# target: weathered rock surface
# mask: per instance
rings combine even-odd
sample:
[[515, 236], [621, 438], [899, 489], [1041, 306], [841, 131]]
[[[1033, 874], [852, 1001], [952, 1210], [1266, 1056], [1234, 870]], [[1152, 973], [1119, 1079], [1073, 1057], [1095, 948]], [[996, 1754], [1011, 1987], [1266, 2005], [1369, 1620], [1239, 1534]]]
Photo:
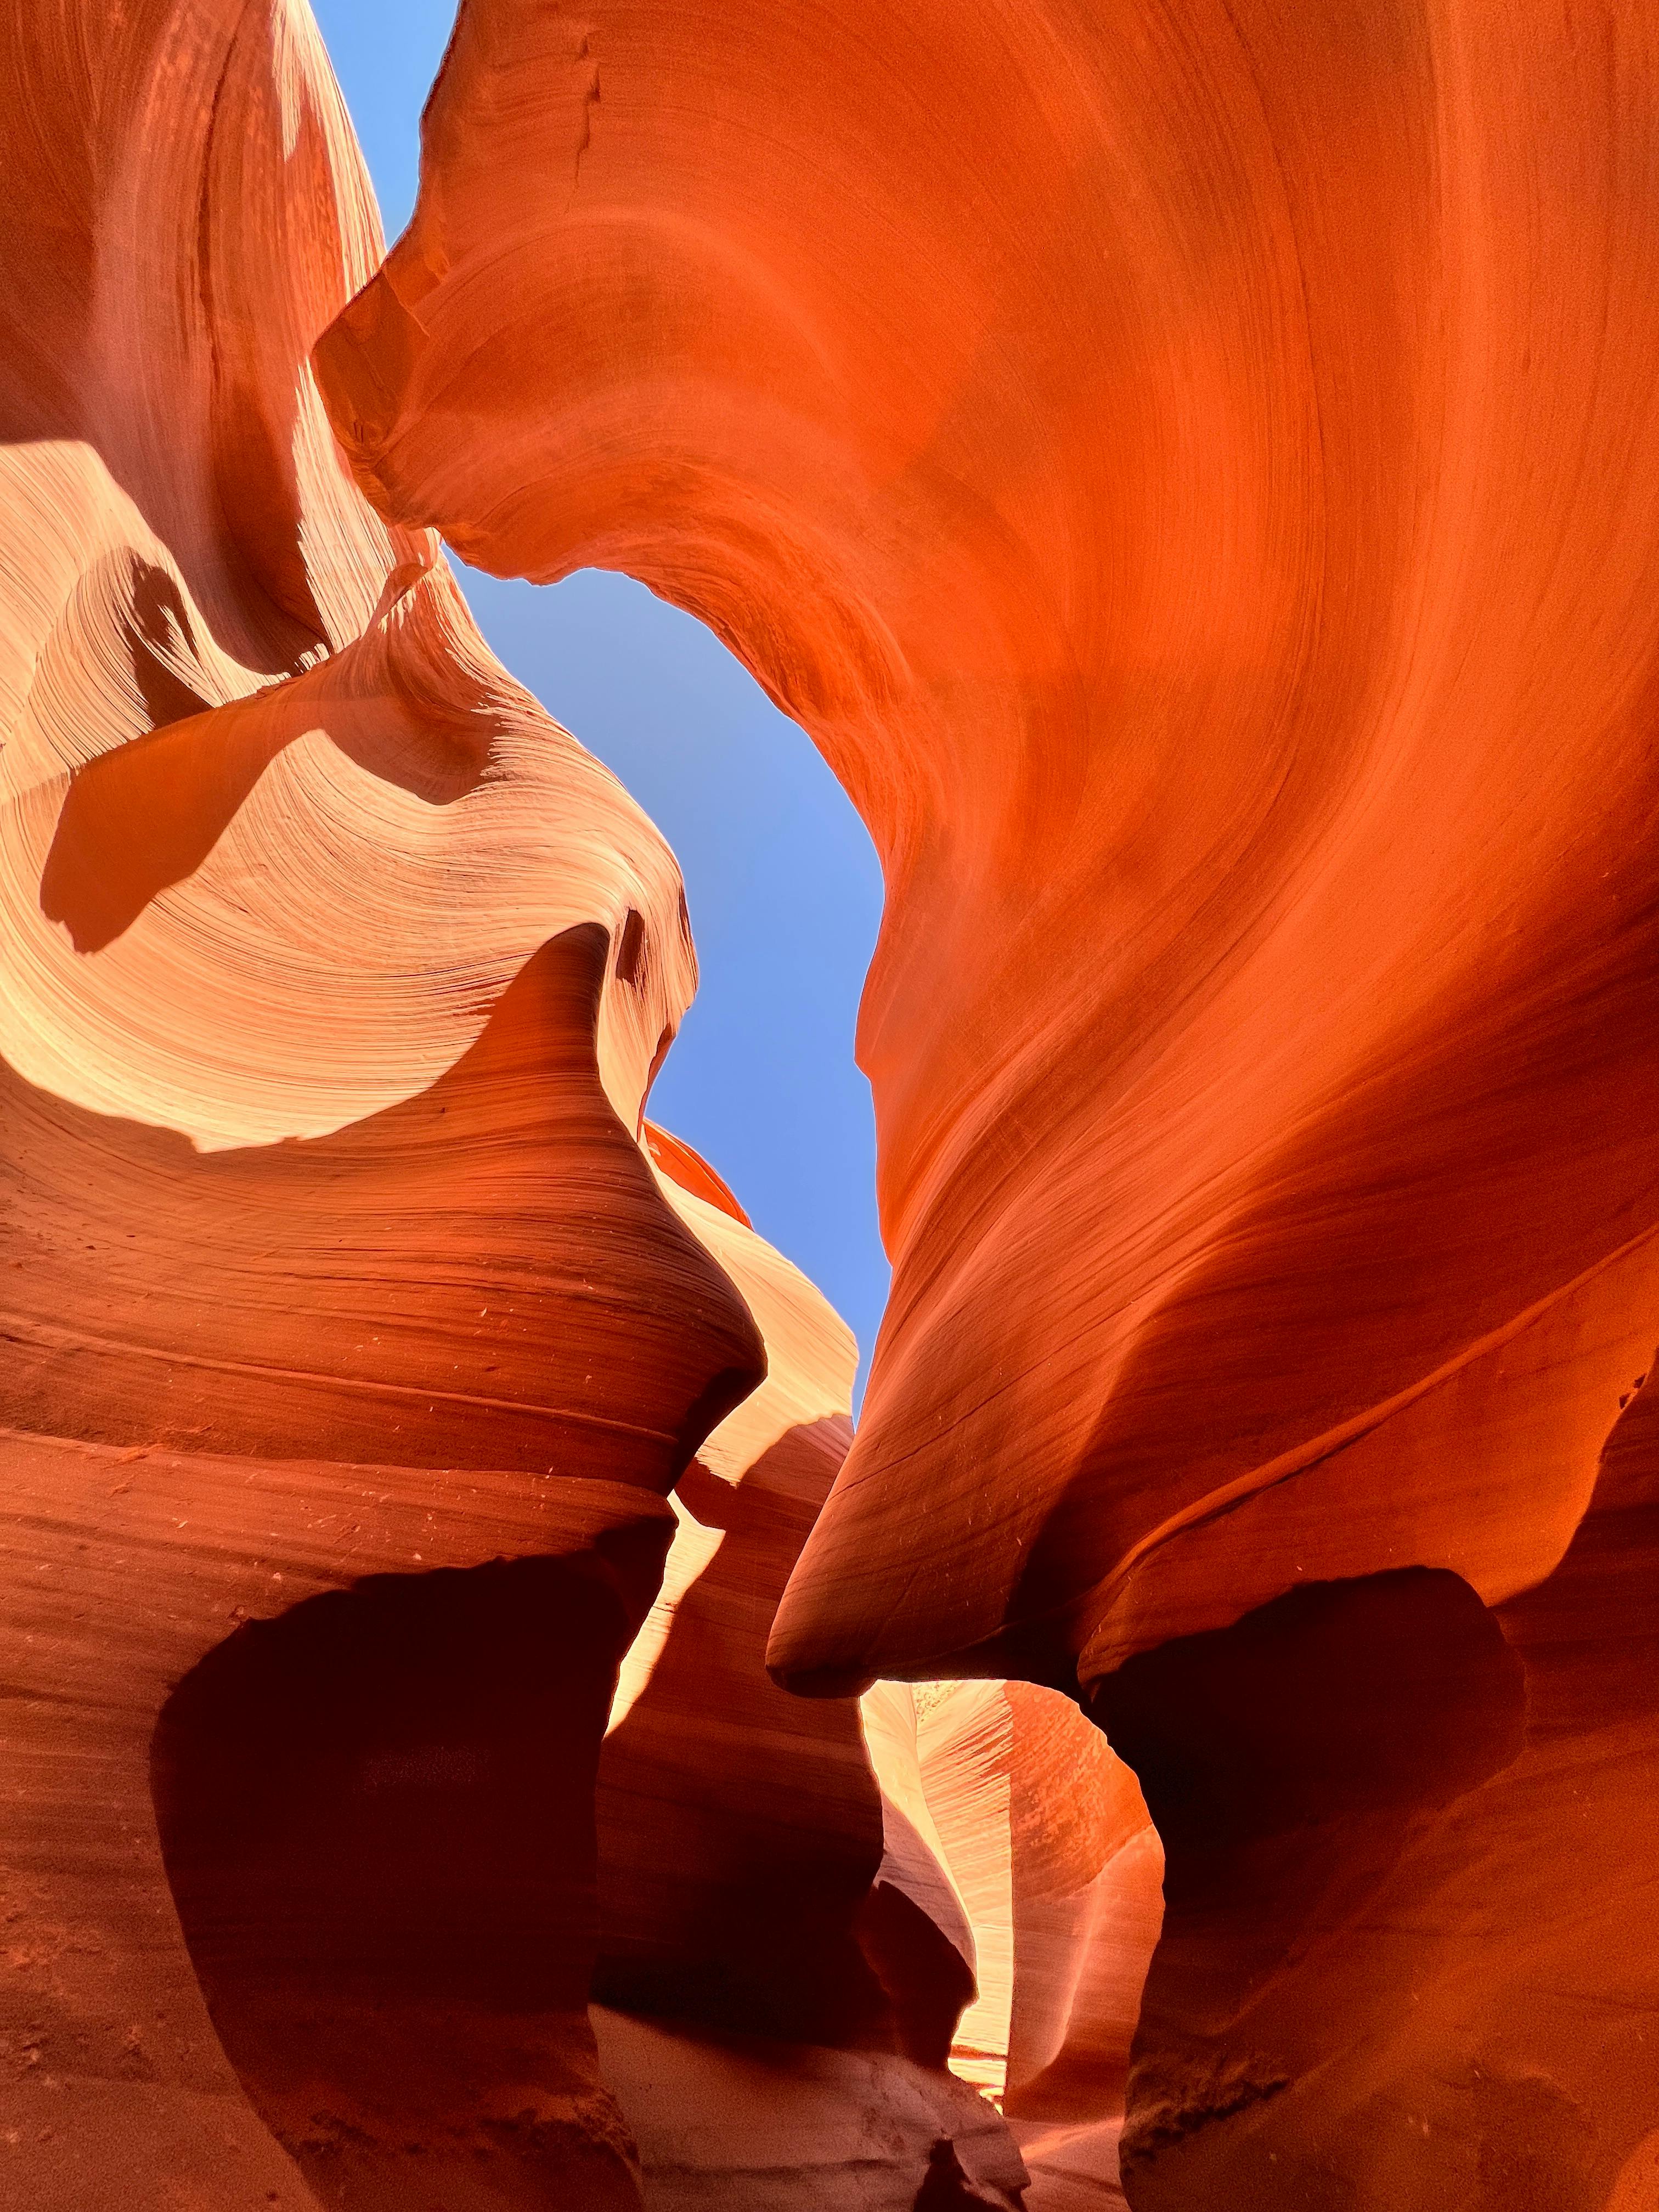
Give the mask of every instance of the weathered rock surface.
[[0, 1999], [5, 2194], [35, 2209], [345, 2203], [638, 2201], [627, 2127], [598, 2075], [585, 2004], [597, 1941], [592, 1781], [618, 1661], [652, 1601], [673, 1522], [664, 1498], [705, 1434], [764, 1371], [763, 1344], [739, 1294], [663, 1196], [635, 1137], [643, 1088], [690, 996], [695, 970], [675, 864], [637, 809], [492, 661], [426, 534], [384, 531], [339, 465], [306, 362], [309, 344], [378, 258], [373, 203], [307, 10], [64, 1], [8, 15], [0, 604], [0, 1073], [6, 1791], [0, 1824], [10, 1966]]
[[578, 18], [533, 0], [468, 0], [426, 118], [422, 191], [410, 228], [317, 353], [332, 418], [381, 513], [439, 526], [484, 566], [545, 579], [586, 561], [625, 566], [713, 623], [820, 742], [878, 840], [890, 897], [860, 1035], [880, 1118], [882, 1202], [896, 1284], [859, 1436], [781, 1610], [773, 1649], [781, 1674], [822, 1685], [966, 1670], [1097, 1679], [1134, 1650], [1233, 1620], [1297, 1582], [1433, 1566], [1498, 1602], [1550, 1571], [1584, 1510], [1600, 1446], [1655, 1332], [1651, 878], [1652, 544], [1657, 487], [1655, 27], [1641, 9], [1490, 10], [1430, 0], [1364, 11], [942, 4], [773, 13], [599, 0]]
[[932, 1], [781, 11], [468, 0], [426, 118], [422, 191], [410, 228], [316, 353], [331, 418], [378, 512], [399, 526], [436, 525], [485, 567], [545, 579], [588, 561], [626, 568], [711, 623], [817, 738], [877, 839], [889, 904], [862, 1018], [895, 1286], [859, 1434], [790, 1582], [769, 1646], [779, 1679], [819, 1692], [967, 1673], [1081, 1688], [1144, 1785], [1170, 1855], [1170, 1908], [1130, 2088], [1125, 2179], [1137, 2203], [1598, 2207], [1641, 2192], [1655, 2118], [1629, 2054], [1659, 2023], [1620, 1937], [1655, 1867], [1604, 1729], [1626, 1726], [1642, 1640], [1597, 1579], [1639, 1576], [1640, 1528], [1595, 1487], [1602, 1449], [1657, 1337], [1653, 723], [1659, 629], [1649, 574], [1659, 513], [1659, 26], [1643, 7], [1098, 8]]
[[[9, 1972], [0, 1997], [0, 2193], [39, 2212], [258, 2206], [620, 2208], [705, 2202], [1017, 2204], [1025, 2172], [1007, 2127], [943, 2065], [971, 1976], [925, 1913], [871, 1910], [884, 1820], [855, 1708], [790, 1698], [764, 1672], [772, 1611], [850, 1438], [851, 1338], [691, 1152], [641, 1122], [642, 1098], [696, 979], [677, 867], [638, 809], [490, 659], [427, 533], [380, 526], [332, 449], [307, 350], [379, 254], [373, 204], [305, 9], [63, 1], [8, 25], [13, 216], [4, 243], [0, 816], [0, 1652], [7, 1782], [0, 1831]], [[603, 2077], [586, 2007], [600, 1989], [664, 2027], [606, 2014], [617, 2081]]]
[[757, 2038], [696, 2038], [678, 2024], [635, 2019], [595, 2008], [594, 2022], [603, 2067], [632, 2118], [639, 2145], [647, 2203], [653, 2212], [724, 2212], [738, 2206], [764, 2212], [827, 2212], [848, 2205], [870, 2212], [1022, 2212], [1026, 2169], [993, 2107], [953, 2075], [889, 2053], [812, 2047]]
[[[1656, 1399], [1640, 1390], [1659, 1332], [1653, 724], [1659, 468], [1659, 29], [1641, 6], [1035, 7], [983, 0], [690, 12], [652, 0], [467, 0], [427, 118], [421, 202], [391, 259], [304, 0], [0, 0], [9, 204], [0, 247], [0, 1681], [4, 1681], [0, 2189], [40, 2211], [538, 2207], [1028, 2210], [1649, 2212], [1656, 2187]], [[493, 663], [440, 558], [434, 529], [487, 567], [549, 579], [586, 561], [625, 567], [710, 623], [819, 741], [878, 839], [890, 904], [864, 1015], [895, 1295], [856, 1439], [845, 1330], [643, 1102], [696, 978], [677, 868], [626, 795]]]
[[[1162, 1911], [1162, 1851], [1133, 1777], [1070, 1700], [1027, 1683], [988, 1681], [921, 1686], [880, 1684], [863, 1701], [873, 1763], [887, 1801], [925, 1840], [960, 1911], [976, 1990], [954, 2033], [952, 2066], [998, 2100], [1026, 2154], [1032, 2212], [1067, 2212], [1072, 2206], [1117, 2204], [1117, 2149], [1129, 2052]], [[938, 1924], [952, 1924], [935, 1904]]]
[[[601, 1942], [594, 1992], [610, 2009], [599, 2016], [601, 2062], [639, 2144], [647, 2204], [748, 2206], [807, 2212], [855, 2186], [871, 2205], [989, 2203], [1060, 2212], [1074, 2202], [1110, 2203], [1129, 2046], [1159, 1915], [1161, 1856], [1135, 1782], [1073, 1701], [1022, 1683], [881, 1684], [861, 1704], [796, 1698], [773, 1684], [763, 1662], [773, 1611], [848, 1445], [856, 1346], [817, 1291], [756, 1235], [729, 1192], [687, 1146], [647, 1127], [665, 1192], [742, 1293], [768, 1345], [768, 1377], [708, 1437], [676, 1490], [678, 1527], [653, 1613], [625, 1660], [600, 1766], [598, 1808]], [[1082, 2167], [1092, 2199], [1061, 2192], [1054, 2158]], [[994, 2094], [1007, 2129], [964, 2083]]]
[[1501, 2212], [1512, 2206], [1597, 2208], [1643, 2200], [1633, 2176], [1659, 2119], [1659, 2077], [1651, 2056], [1659, 2004], [1659, 1894], [1650, 1826], [1659, 1747], [1659, 1402], [1644, 1390], [1613, 1432], [1588, 1513], [1561, 1565], [1542, 1585], [1490, 1613], [1451, 1579], [1407, 1575], [1300, 1593], [1221, 1633], [1180, 1641], [1127, 1667], [1101, 1692], [1108, 1726], [1140, 1767], [1169, 1855], [1169, 1912], [1141, 2021], [1126, 2165], [1136, 2206], [1331, 2203], [1378, 2212], [1436, 2201]]
[[881, 1857], [881, 1807], [853, 1703], [801, 1701], [775, 1686], [764, 1669], [765, 1643], [780, 1593], [849, 1443], [856, 1346], [845, 1325], [807, 1279], [763, 1240], [696, 1155], [653, 1128], [648, 1137], [665, 1195], [742, 1294], [768, 1347], [765, 1382], [713, 1431], [679, 1480], [672, 1505], [679, 1523], [656, 1605], [624, 1663], [599, 1774], [603, 1942], [595, 1994], [610, 2005], [691, 2020], [706, 2028], [823, 2045], [887, 2040], [884, 1996], [860, 1947], [854, 1924]]

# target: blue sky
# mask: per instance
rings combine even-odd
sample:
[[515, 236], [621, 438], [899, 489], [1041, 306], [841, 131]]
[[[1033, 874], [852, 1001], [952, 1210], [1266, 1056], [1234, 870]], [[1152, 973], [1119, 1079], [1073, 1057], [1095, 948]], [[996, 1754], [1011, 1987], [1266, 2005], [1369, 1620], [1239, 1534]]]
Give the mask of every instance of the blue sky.
[[[861, 1346], [860, 1389], [888, 1284], [875, 1217], [873, 1137], [868, 1089], [852, 1059], [857, 1002], [880, 918], [880, 872], [864, 829], [812, 746], [708, 631], [629, 579], [587, 570], [549, 590], [495, 580], [454, 564], [481, 629], [505, 665], [616, 774], [660, 826], [683, 866], [702, 972], [701, 993], [653, 1091], [652, 1115], [701, 1150], [731, 1183], [759, 1230], [811, 1276], [854, 1328]], [[401, 229], [413, 204], [418, 167], [418, 116], [454, 18], [453, 0], [313, 0], [380, 197], [388, 238]]]

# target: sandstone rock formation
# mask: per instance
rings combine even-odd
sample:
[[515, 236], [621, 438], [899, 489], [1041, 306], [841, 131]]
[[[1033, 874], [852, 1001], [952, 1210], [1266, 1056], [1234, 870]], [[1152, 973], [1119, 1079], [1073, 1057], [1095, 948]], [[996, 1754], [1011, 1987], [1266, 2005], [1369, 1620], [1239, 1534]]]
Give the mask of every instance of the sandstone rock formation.
[[635, 2201], [623, 2124], [598, 2080], [585, 2011], [593, 1947], [592, 1778], [617, 1659], [649, 1604], [672, 1522], [662, 1498], [703, 1434], [763, 1371], [762, 1346], [741, 1298], [662, 1198], [633, 1133], [648, 1071], [685, 1005], [694, 971], [675, 865], [639, 811], [491, 661], [428, 536], [383, 530], [340, 468], [305, 361], [310, 343], [379, 255], [373, 204], [307, 11], [65, 1], [7, 20], [3, 572], [0, 585], [0, 961], [7, 1643], [5, 2096], [9, 2192], [33, 2206], [308, 2202], [294, 2160], [337, 2195], [443, 2190], [446, 2159], [587, 2172], [597, 2201]]
[[[1603, 1445], [1659, 1337], [1654, 1173], [1654, 539], [1659, 519], [1659, 24], [1645, 6], [1094, 7], [933, 0], [826, 9], [468, 0], [426, 117], [422, 192], [410, 228], [314, 356], [355, 476], [389, 522], [435, 526], [483, 567], [549, 580], [584, 562], [625, 568], [713, 625], [818, 741], [877, 839], [889, 903], [861, 1021], [895, 1285], [859, 1434], [783, 1599], [770, 1650], [781, 1680], [834, 1694], [893, 1676], [1012, 1675], [1084, 1693], [1142, 1778], [1171, 1854], [1171, 1907], [1131, 2089], [1127, 2187], [1140, 2203], [1595, 2204], [1643, 2186], [1656, 2094], [1563, 2024], [1605, 2003], [1630, 1885], [1652, 1880], [1607, 1746], [1539, 1742], [1564, 1641], [1604, 1680], [1632, 1648], [1576, 1553]], [[1546, 1972], [1515, 1924], [1561, 1875], [1538, 1762], [1567, 1762], [1615, 1835]], [[1382, 1943], [1372, 1919], [1417, 1871], [1434, 1899]], [[1432, 1987], [1415, 2029], [1375, 2051], [1383, 2020]]]
[[[1559, 1568], [1539, 1587], [1487, 1614], [1450, 1578], [1409, 1576], [1297, 1595], [1231, 1630], [1180, 1641], [1126, 1668], [1106, 1690], [1108, 1719], [1128, 1755], [1148, 1745], [1141, 1771], [1170, 1855], [1169, 1919], [1149, 1986], [1138, 2058], [1139, 2118], [1127, 2146], [1133, 2203], [1148, 2207], [1338, 2201], [1375, 2212], [1420, 2203], [1610, 2207], [1651, 2201], [1650, 2144], [1659, 2106], [1652, 2053], [1659, 1977], [1651, 1808], [1659, 1763], [1659, 1401], [1642, 1391], [1613, 1431], [1588, 1513]], [[1340, 2018], [1340, 2047], [1316, 2023]]]
[[[1416, 0], [1366, 13], [1202, 12], [1177, 40], [1158, 11], [908, 5], [755, 21], [746, 9], [469, 0], [426, 118], [422, 192], [408, 233], [317, 354], [332, 417], [376, 505], [504, 572], [551, 578], [583, 561], [625, 565], [714, 624], [821, 743], [878, 840], [890, 898], [860, 1040], [880, 1115], [882, 1198], [896, 1283], [860, 1433], [778, 1627], [781, 1671], [850, 1680], [1006, 1656], [1093, 1678], [1170, 1632], [1224, 1623], [1295, 1579], [1443, 1565], [1498, 1601], [1547, 1573], [1572, 1535], [1620, 1396], [1650, 1348], [1651, 1029], [1634, 1013], [1650, 963], [1644, 752], [1656, 629], [1642, 555], [1656, 522], [1651, 198], [1659, 133], [1642, 11], [1607, 10], [1602, 33]], [[921, 1474], [928, 1497], [927, 1573], [906, 1541]]]
[[[954, 2070], [995, 2096], [1025, 2152], [1032, 2212], [1076, 2212], [1122, 2203], [1116, 2186], [1127, 2063], [1162, 1911], [1163, 1851], [1133, 1777], [1069, 1699], [1025, 1683], [989, 1681], [926, 1685], [880, 1684], [864, 1698], [866, 1733], [890, 1814], [922, 1838], [958, 1905], [976, 1990], [955, 2032]], [[949, 1915], [920, 1891], [940, 1927], [951, 1927]]]
[[[380, 251], [372, 204], [327, 66], [303, 7], [60, 0], [7, 23], [15, 218], [5, 240], [0, 806], [0, 1300], [5, 1982], [0, 2001], [0, 2192], [38, 2212], [137, 2208], [784, 2205], [1017, 2206], [1028, 2179], [1011, 2130], [944, 2063], [973, 1984], [946, 1874], [918, 1840], [901, 1885], [882, 1879], [885, 1822], [856, 1705], [795, 1699], [763, 1667], [774, 1607], [850, 1440], [851, 1337], [693, 1152], [642, 1120], [642, 1099], [696, 981], [678, 870], [632, 802], [493, 662], [428, 533], [379, 523], [334, 453], [306, 356]], [[1065, 1781], [1086, 1801], [1101, 1754], [1092, 1735]]]
[[[1656, 1343], [1653, 541], [1659, 492], [1659, 28], [1645, 5], [1392, 0], [1373, 9], [972, 0], [689, 11], [652, 0], [465, 0], [425, 127], [421, 201], [390, 258], [306, 0], [2, 0], [9, 211], [0, 239], [0, 1521], [1, 2195], [44, 2212], [533, 2207], [865, 2210], [1651, 2212], [1657, 2172]], [[489, 568], [550, 579], [585, 561], [626, 568], [711, 623], [818, 741], [878, 839], [889, 907], [862, 1021], [896, 1286], [856, 1437], [847, 1332], [703, 1162], [643, 1114], [696, 978], [676, 865], [627, 795], [492, 660], [441, 556], [436, 532]]]
[[[794, 1698], [769, 1681], [763, 1654], [775, 1604], [848, 1447], [855, 1345], [817, 1291], [753, 1231], [732, 1194], [690, 1149], [647, 1125], [665, 1193], [740, 1291], [768, 1345], [767, 1380], [711, 1434], [676, 1489], [678, 1530], [653, 1613], [624, 1660], [598, 1780], [600, 1954], [594, 1981], [600, 2061], [639, 2144], [647, 2203], [670, 2212], [705, 2205], [816, 2208], [856, 2184], [871, 2206], [984, 2203], [1051, 2212], [1121, 2202], [1113, 2185], [1129, 2046], [1159, 1916], [1161, 1855], [1134, 1780], [1073, 1702], [1023, 1683], [882, 1684], [862, 1704]], [[1008, 2130], [964, 2083], [994, 2094]]]

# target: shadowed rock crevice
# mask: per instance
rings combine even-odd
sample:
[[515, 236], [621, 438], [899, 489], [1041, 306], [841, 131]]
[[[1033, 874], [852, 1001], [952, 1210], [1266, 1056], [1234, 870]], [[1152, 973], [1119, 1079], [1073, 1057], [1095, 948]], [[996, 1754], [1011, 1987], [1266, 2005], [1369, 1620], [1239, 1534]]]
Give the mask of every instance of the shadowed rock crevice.
[[1659, 2121], [1650, 2029], [1659, 2011], [1650, 1808], [1659, 1762], [1659, 1403], [1644, 1389], [1608, 1439], [1590, 1507], [1559, 1567], [1537, 1588], [1488, 1614], [1450, 1577], [1409, 1575], [1294, 1593], [1226, 1631], [1178, 1642], [1131, 1662], [1101, 1686], [1092, 1710], [1137, 1763], [1170, 1853], [1165, 1935], [1153, 1961], [1131, 2076], [1124, 2185], [1136, 2212], [1305, 2203], [1331, 2212], [1389, 2212], [1449, 2194], [1476, 2212], [1585, 2212], [1605, 2204]]
[[601, 1883], [605, 1935], [594, 1996], [612, 2007], [695, 2021], [714, 2030], [829, 2045], [882, 2047], [895, 2033], [884, 1996], [855, 1933], [882, 1852], [882, 1810], [854, 1705], [824, 1705], [792, 1698], [767, 1679], [763, 1662], [766, 1631], [821, 1493], [847, 1447], [846, 1418], [833, 1416], [791, 1430], [731, 1485], [694, 1461], [676, 1493], [701, 1528], [719, 1532], [718, 1549], [681, 1599], [647, 1685], [607, 1739], [599, 1772], [599, 1816], [605, 1847]]
[[632, 1620], [600, 1557], [497, 1562], [463, 1572], [378, 1577], [240, 1631], [193, 1669], [167, 1702], [155, 1731], [152, 1782], [168, 1879], [216, 2031], [257, 2108], [329, 2204], [344, 2207], [635, 2206], [632, 2148], [619, 2112], [599, 2081], [586, 2008], [597, 1933], [592, 1786], [604, 1720]]

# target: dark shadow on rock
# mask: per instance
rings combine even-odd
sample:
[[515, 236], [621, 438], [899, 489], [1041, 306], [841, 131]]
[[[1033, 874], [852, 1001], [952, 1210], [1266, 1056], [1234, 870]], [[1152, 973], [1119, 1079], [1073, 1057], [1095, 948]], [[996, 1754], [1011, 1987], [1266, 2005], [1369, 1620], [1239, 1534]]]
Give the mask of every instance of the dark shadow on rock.
[[1148, 1653], [1105, 1684], [1093, 1710], [1140, 1771], [1170, 1854], [1170, 1908], [1137, 2038], [1123, 2176], [1136, 2212], [1391, 2211], [1402, 2205], [1455, 2204], [1468, 2212], [1596, 2212], [1659, 2124], [1652, 2023], [1659, 2017], [1659, 1897], [1652, 1808], [1659, 1793], [1659, 1396], [1635, 1395], [1607, 1442], [1589, 1507], [1559, 1565], [1540, 1585], [1486, 1613], [1449, 1577], [1418, 1572], [1281, 1599], [1231, 1630]]
[[595, 1996], [618, 2008], [676, 2018], [708, 2027], [845, 2047], [892, 2040], [884, 1995], [855, 1932], [882, 1855], [882, 1810], [855, 1704], [800, 1700], [775, 1687], [764, 1670], [765, 1642], [781, 1589], [848, 1443], [848, 1423], [838, 1416], [796, 1427], [773, 1446], [736, 1486], [692, 1462], [678, 1489], [696, 1519], [726, 1532], [714, 1559], [683, 1598], [650, 1680], [605, 1747], [599, 1784], [602, 1939]]
[[365, 772], [435, 805], [449, 805], [475, 788], [489, 762], [495, 719], [481, 690], [474, 716], [436, 681], [424, 689], [419, 643], [410, 635], [398, 662], [374, 631], [312, 671], [226, 702], [207, 698], [193, 623], [176, 581], [167, 569], [128, 553], [105, 558], [129, 572], [111, 580], [114, 600], [129, 605], [124, 641], [151, 729], [99, 755], [73, 775], [42, 873], [39, 904], [48, 919], [65, 926], [78, 952], [96, 953], [120, 937], [157, 896], [198, 872], [276, 757], [301, 734], [318, 730]]
[[[1461, 1578], [1444, 1571], [1410, 1570], [1295, 1589], [1224, 1630], [1179, 1639], [1133, 1659], [1097, 1687], [1090, 1710], [1138, 1776], [1166, 1853], [1164, 1928], [1148, 1978], [1132, 2061], [1121, 2162], [1126, 2192], [1137, 2208], [1184, 2205], [1193, 2180], [1168, 2153], [1283, 2096], [1303, 2074], [1364, 2033], [1364, 1998], [1299, 2020], [1295, 2037], [1277, 2036], [1273, 2009], [1243, 2030], [1238, 2020], [1311, 1945], [1342, 1942], [1436, 1814], [1507, 1767], [1522, 1750], [1523, 1671], [1495, 1618]], [[1213, 2212], [1222, 2200], [1198, 2189], [1190, 2204]], [[1364, 1984], [1365, 1940], [1359, 1935], [1353, 1976]]]
[[467, 2212], [475, 2206], [633, 2208], [638, 2202], [625, 2130], [599, 2082], [585, 2008], [595, 1937], [592, 1778], [629, 1611], [603, 1559], [592, 1553], [372, 1579], [239, 1630], [183, 1680], [161, 1713], [153, 1744], [153, 1791], [168, 1878], [216, 2028], [253, 2103], [329, 2205]]

